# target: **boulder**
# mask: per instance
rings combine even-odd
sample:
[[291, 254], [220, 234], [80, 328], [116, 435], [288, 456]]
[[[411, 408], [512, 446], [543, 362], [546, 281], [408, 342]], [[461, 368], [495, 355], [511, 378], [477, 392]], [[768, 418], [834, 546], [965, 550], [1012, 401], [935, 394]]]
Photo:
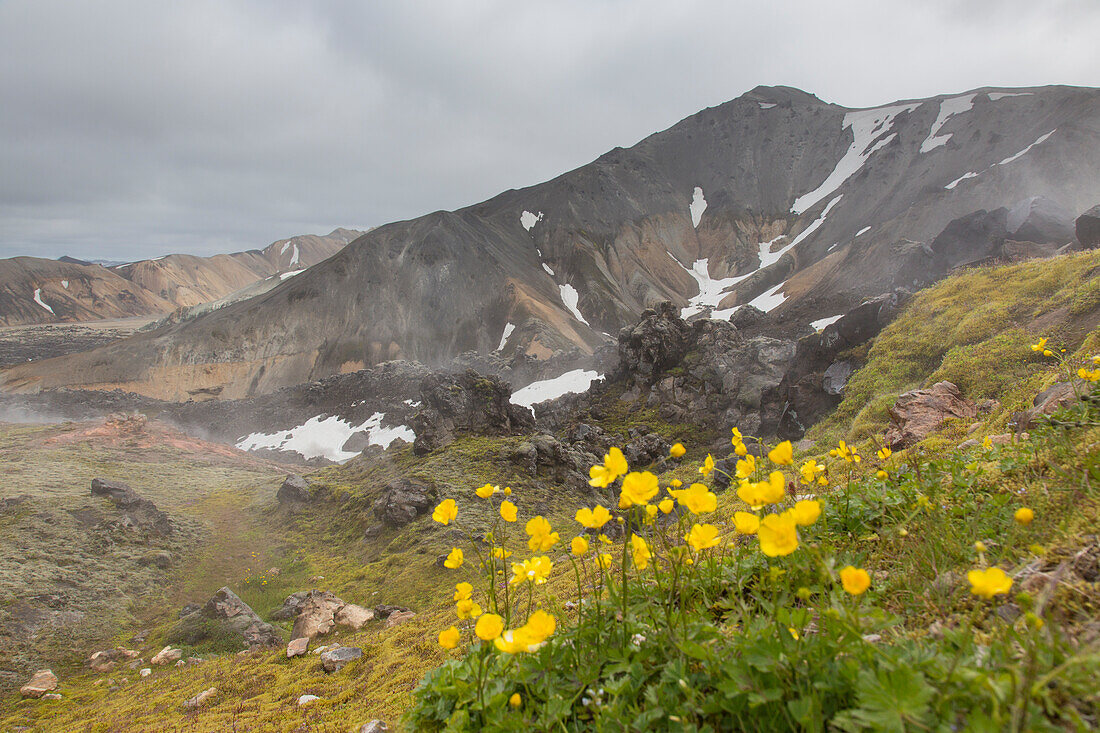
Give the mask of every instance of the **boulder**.
[[150, 676], [152, 672], [151, 668], [141, 668], [139, 671], [139, 677], [144, 678]]
[[166, 513], [159, 510], [153, 502], [142, 497], [125, 483], [96, 478], [91, 481], [91, 494], [96, 496], [109, 498], [122, 512], [122, 526], [133, 526], [160, 535], [171, 534], [172, 526]]
[[310, 502], [313, 498], [308, 481], [298, 474], [289, 474], [281, 485], [277, 493], [277, 499], [279, 503], [286, 504], [301, 504]]
[[50, 669], [37, 670], [30, 680], [20, 688], [20, 694], [25, 698], [30, 698], [37, 699], [48, 693], [58, 689], [58, 679]]
[[337, 672], [349, 663], [364, 656], [361, 648], [355, 647], [346, 647], [342, 646], [335, 649], [324, 652], [320, 656], [323, 669], [329, 673]]
[[964, 419], [976, 417], [978, 413], [976, 405], [962, 396], [957, 386], [947, 381], [937, 383], [928, 389], [912, 390], [899, 396], [894, 406], [887, 410], [892, 425], [886, 430], [885, 441], [888, 446], [895, 449], [910, 446], [926, 438], [941, 428], [946, 420], [954, 418]]
[[1100, 205], [1092, 207], [1076, 219], [1075, 226], [1075, 234], [1080, 245], [1086, 249], [1093, 249], [1100, 248]]
[[401, 624], [413, 618], [416, 614], [411, 611], [398, 611], [390, 614], [386, 619], [385, 624], [385, 628], [388, 629]]
[[647, 433], [636, 438], [623, 447], [623, 452], [630, 466], [647, 466], [660, 459], [667, 457], [671, 444], [661, 436], [655, 433]]
[[668, 369], [678, 365], [692, 345], [692, 327], [681, 318], [674, 304], [666, 301], [644, 311], [636, 325], [622, 328], [618, 335], [618, 349], [620, 368], [633, 375], [640, 383], [652, 384]]
[[304, 707], [309, 705], [320, 700], [321, 698], [315, 695], [309, 694], [303, 694], [298, 698], [297, 703], [297, 707]]
[[842, 395], [845, 387], [853, 371], [853, 366], [851, 362], [847, 361], [837, 361], [830, 365], [823, 374], [822, 379], [822, 389], [827, 395], [836, 396]]
[[421, 481], [407, 478], [400, 478], [384, 487], [380, 498], [375, 501], [373, 508], [376, 517], [388, 526], [399, 527], [408, 524], [419, 516], [428, 512], [437, 502], [437, 493], [435, 487]]
[[139, 652], [123, 648], [118, 648], [98, 651], [92, 654], [85, 663], [93, 672], [105, 673], [114, 669], [120, 661], [138, 658]]
[[300, 638], [292, 639], [287, 646], [286, 654], [287, 658], [303, 655], [307, 653], [310, 640], [308, 637], [302, 637]]
[[1006, 219], [1006, 228], [1012, 239], [1021, 242], [1062, 245], [1072, 241], [1074, 237], [1074, 220], [1073, 213], [1051, 199], [1039, 195], [1022, 200], [1009, 209]]
[[408, 612], [410, 609], [404, 607], [386, 604], [380, 604], [374, 608], [376, 617], [382, 619], [386, 619], [392, 614], [400, 612]]
[[298, 614], [302, 604], [309, 595], [308, 591], [299, 591], [288, 596], [280, 607], [271, 613], [272, 620], [289, 620], [295, 618]]
[[365, 624], [374, 619], [375, 615], [373, 610], [368, 609], [355, 604], [348, 603], [341, 607], [336, 613], [334, 618], [337, 625], [345, 626], [357, 631], [361, 629]]
[[153, 665], [166, 665], [181, 659], [183, 650], [169, 646], [165, 646], [162, 650], [155, 655], [149, 662]]
[[292, 639], [304, 638], [313, 639], [330, 631], [336, 623], [334, 615], [346, 604], [329, 591], [310, 591], [301, 605], [293, 627], [291, 635]]
[[182, 703], [181, 707], [186, 710], [196, 710], [205, 706], [210, 700], [216, 696], [218, 691], [214, 686], [201, 692]]
[[196, 644], [214, 635], [228, 635], [237, 636], [250, 647], [272, 647], [282, 645], [282, 640], [278, 629], [262, 620], [248, 605], [227, 587], [223, 587], [199, 610], [182, 617], [170, 633], [169, 640], [177, 643]]

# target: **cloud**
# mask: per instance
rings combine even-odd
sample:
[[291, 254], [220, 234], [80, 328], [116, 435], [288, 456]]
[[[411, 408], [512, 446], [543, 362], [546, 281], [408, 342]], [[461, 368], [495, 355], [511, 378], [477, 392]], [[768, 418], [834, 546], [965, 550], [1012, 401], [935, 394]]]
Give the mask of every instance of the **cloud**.
[[1090, 0], [1037, 3], [1008, 0], [905, 2], [756, 2], [603, 0], [520, 3], [502, 1], [369, 3], [345, 0], [305, 4], [270, 0], [201, 0], [168, 4], [124, 0], [72, 4], [52, 0], [9, 0], [0, 4], [0, 253], [136, 259], [178, 250], [205, 253], [260, 246], [292, 234], [371, 225], [477, 202], [505, 189], [538, 183], [762, 84], [789, 84], [846, 106], [866, 106], [986, 85], [1099, 84], [1100, 80], [1100, 6]]

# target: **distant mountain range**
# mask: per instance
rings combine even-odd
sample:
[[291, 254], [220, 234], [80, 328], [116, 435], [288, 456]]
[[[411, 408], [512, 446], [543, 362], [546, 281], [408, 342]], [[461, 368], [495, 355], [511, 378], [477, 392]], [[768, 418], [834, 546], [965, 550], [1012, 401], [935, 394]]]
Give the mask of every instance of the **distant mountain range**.
[[7, 325], [84, 321], [164, 314], [210, 302], [266, 280], [299, 272], [333, 255], [362, 232], [338, 228], [327, 236], [298, 236], [276, 242], [263, 249], [205, 257], [177, 254], [129, 263], [88, 262], [65, 256], [57, 260], [29, 257], [19, 257], [0, 260], [0, 324]]
[[[129, 390], [160, 398], [180, 400], [199, 393], [239, 398], [400, 358], [437, 366], [469, 352], [516, 360], [583, 360], [654, 302], [672, 300], [685, 316], [726, 319], [746, 305], [766, 311], [776, 327], [796, 332], [820, 328], [864, 299], [902, 287], [922, 287], [962, 264], [1056, 252], [1074, 244], [1073, 217], [1100, 201], [1100, 89], [1051, 86], [1022, 89], [982, 89], [864, 109], [847, 109], [788, 87], [759, 87], [737, 99], [700, 112], [628, 149], [616, 148], [589, 164], [542, 184], [501, 194], [478, 205], [378, 227], [332, 257], [265, 293], [97, 350], [15, 367], [2, 374], [4, 390], [27, 391], [68, 386]], [[141, 262], [118, 274], [154, 297], [177, 304], [209, 296], [215, 287], [193, 295], [153, 265]], [[40, 308], [24, 289], [19, 293], [27, 308]]]

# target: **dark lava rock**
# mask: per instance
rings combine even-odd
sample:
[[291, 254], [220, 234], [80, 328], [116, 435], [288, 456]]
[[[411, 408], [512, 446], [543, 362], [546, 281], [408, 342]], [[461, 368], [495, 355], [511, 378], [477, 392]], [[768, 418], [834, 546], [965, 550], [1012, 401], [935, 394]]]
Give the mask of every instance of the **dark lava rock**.
[[122, 512], [124, 526], [134, 526], [161, 535], [169, 535], [173, 530], [167, 514], [157, 508], [153, 502], [142, 497], [125, 483], [94, 478], [91, 483], [91, 495], [110, 498]]
[[636, 325], [622, 328], [618, 336], [618, 349], [621, 369], [634, 376], [636, 381], [651, 384], [666, 370], [678, 365], [693, 343], [691, 326], [679, 317], [676, 307], [670, 302], [666, 301], [644, 311]]
[[381, 619], [387, 619], [391, 614], [401, 612], [407, 612], [411, 609], [399, 606], [386, 604], [380, 604], [374, 608], [375, 616]]
[[1074, 237], [1074, 218], [1072, 213], [1056, 202], [1046, 197], [1037, 196], [1025, 199], [1014, 205], [1007, 214], [1006, 227], [1012, 239], [1017, 241], [1044, 244], [1064, 244], [1072, 241]]
[[350, 662], [362, 657], [363, 653], [362, 649], [357, 647], [340, 647], [336, 649], [324, 652], [320, 656], [323, 667], [325, 671], [330, 673], [337, 672]]
[[830, 365], [825, 371], [822, 378], [822, 389], [826, 394], [836, 396], [841, 395], [853, 371], [852, 363], [848, 361], [838, 361]]
[[999, 256], [1004, 242], [1009, 236], [1007, 225], [1008, 212], [1004, 207], [992, 211], [980, 210], [951, 221], [931, 243], [933, 255], [932, 270], [938, 273], [945, 273], [959, 266], [970, 265], [988, 261]]
[[309, 503], [313, 498], [309, 482], [303, 477], [297, 474], [289, 474], [280, 487], [277, 493], [277, 500], [281, 503]]
[[279, 621], [292, 619], [296, 617], [309, 594], [306, 590], [291, 594], [286, 598], [281, 606], [270, 614], [271, 619]]
[[404, 526], [429, 510], [436, 504], [437, 492], [435, 487], [414, 479], [401, 478], [386, 486], [381, 496], [373, 505], [374, 513], [379, 520], [392, 527]]
[[1075, 226], [1075, 233], [1078, 241], [1083, 248], [1088, 249], [1100, 248], [1100, 204], [1089, 209], [1076, 219]]
[[648, 433], [628, 443], [623, 449], [624, 455], [631, 466], [647, 466], [667, 456], [670, 448], [671, 444], [661, 436], [655, 433]]
[[453, 442], [459, 433], [469, 433], [481, 435], [509, 435], [530, 432], [534, 427], [534, 421], [528, 410], [511, 404], [511, 387], [496, 376], [486, 376], [469, 370], [461, 374], [432, 373], [421, 382], [421, 408], [411, 419], [411, 426], [416, 435], [413, 452], [421, 455], [446, 446]]

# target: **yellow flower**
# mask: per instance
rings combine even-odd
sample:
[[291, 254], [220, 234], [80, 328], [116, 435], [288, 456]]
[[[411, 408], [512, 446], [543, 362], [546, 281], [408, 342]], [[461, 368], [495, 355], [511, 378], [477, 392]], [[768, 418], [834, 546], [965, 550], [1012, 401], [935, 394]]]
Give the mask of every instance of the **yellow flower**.
[[492, 557], [495, 559], [506, 559], [514, 554], [513, 552], [505, 549], [501, 547], [494, 547], [492, 551]]
[[457, 518], [457, 507], [454, 499], [446, 499], [439, 504], [434, 510], [432, 515], [432, 519], [440, 524], [447, 525]]
[[451, 569], [457, 569], [463, 564], [464, 558], [462, 550], [458, 548], [453, 548], [444, 562], [444, 567]]
[[475, 492], [478, 497], [485, 499], [492, 497], [499, 489], [499, 488], [487, 483], [486, 484], [476, 489]]
[[703, 465], [699, 469], [699, 473], [703, 475], [704, 477], [709, 475], [715, 468], [715, 462], [712, 456], [708, 453]]
[[506, 496], [510, 496], [511, 495], [513, 491], [511, 487], [505, 487], [503, 491], [503, 492]]
[[1016, 522], [1022, 525], [1028, 525], [1033, 521], [1035, 514], [1033, 510], [1027, 507], [1022, 507], [1014, 512], [1014, 518]]
[[701, 552], [702, 550], [718, 546], [720, 543], [717, 527], [709, 524], [700, 525], [695, 523], [685, 538], [688, 544], [697, 552]]
[[597, 558], [597, 565], [603, 570], [607, 570], [611, 568], [613, 560], [612, 555], [608, 553], [601, 553]]
[[620, 476], [626, 474], [629, 469], [625, 457], [619, 448], [613, 446], [605, 456], [603, 465], [595, 465], [590, 468], [590, 485], [601, 488], [609, 486]]
[[786, 479], [781, 472], [776, 471], [771, 473], [768, 480], [759, 482], [742, 482], [737, 491], [737, 495], [754, 510], [759, 509], [765, 505], [779, 503], [785, 498]]
[[1047, 338], [1041, 338], [1036, 344], [1032, 344], [1031, 347], [1032, 351], [1037, 352], [1042, 352], [1046, 350], [1046, 344], [1048, 340]]
[[536, 644], [540, 644], [552, 635], [556, 629], [556, 622], [554, 616], [540, 609], [532, 613], [524, 627], [527, 631], [528, 637]]
[[517, 507], [510, 500], [504, 500], [500, 506], [500, 514], [503, 519], [508, 522], [515, 522], [517, 518]]
[[786, 556], [795, 551], [798, 546], [797, 526], [794, 518], [788, 511], [780, 514], [770, 514], [763, 519], [758, 530], [761, 552], [770, 557]]
[[790, 441], [784, 441], [778, 445], [768, 453], [768, 457], [775, 465], [789, 465], [793, 463], [793, 449]]
[[613, 544], [612, 541], [606, 534], [600, 533], [597, 538], [600, 542], [604, 544], [609, 545]]
[[462, 600], [469, 600], [472, 594], [473, 588], [471, 584], [467, 582], [461, 582], [456, 585], [456, 591], [454, 595], [454, 599], [456, 602]]
[[441, 647], [445, 649], [452, 649], [457, 646], [461, 638], [459, 630], [453, 625], [441, 632], [438, 637], [438, 641]]
[[658, 507], [661, 512], [667, 515], [673, 510], [674, 506], [674, 502], [670, 499], [666, 498], [659, 503]]
[[676, 443], [671, 446], [669, 453], [672, 458], [679, 458], [686, 454], [686, 448], [680, 443]]
[[517, 693], [513, 693], [509, 699], [509, 704], [512, 708], [519, 709], [522, 705], [522, 701], [521, 696]]
[[992, 448], [992, 441], [990, 436], [986, 436], [982, 441], [982, 445], [984, 449], [988, 449]]
[[733, 445], [737, 445], [743, 442], [743, 436], [740, 430], [736, 427], [731, 429], [732, 435], [731, 441]]
[[509, 585], [517, 585], [525, 581], [531, 582], [537, 585], [545, 583], [551, 572], [553, 564], [547, 556], [541, 556], [527, 559], [521, 563], [512, 563], [513, 576], [509, 581]]
[[879, 459], [885, 461], [893, 454], [889, 447], [885, 446], [876, 452]]
[[888, 477], [888, 473], [884, 470], [881, 469], [876, 472], [876, 478], [882, 480], [886, 480]]
[[1014, 582], [1001, 568], [993, 567], [985, 570], [972, 570], [968, 572], [968, 579], [971, 585], [971, 593], [989, 599], [997, 595], [1007, 594]]
[[632, 558], [634, 565], [637, 569], [642, 570], [647, 567], [649, 560], [652, 556], [648, 546], [643, 538], [633, 533], [631, 539], [631, 546]]
[[747, 448], [744, 443], [740, 443], [734, 446], [734, 451], [737, 456], [744, 457], [747, 453]]
[[736, 478], [741, 479], [748, 479], [756, 472], [755, 457], [751, 455], [747, 455], [742, 459], [737, 461], [735, 473]]
[[513, 654], [535, 651], [553, 634], [556, 627], [555, 617], [541, 610], [532, 613], [526, 625], [516, 629], [507, 631], [494, 640], [494, 645], [502, 652]]
[[1077, 375], [1082, 379], [1091, 382], [1095, 382], [1100, 381], [1100, 368], [1090, 371], [1083, 368], [1078, 368]]
[[646, 505], [645, 509], [647, 520], [652, 520], [659, 513], [659, 509], [657, 505]]
[[670, 481], [670, 486], [674, 488], [678, 488], [682, 486], [682, 482], [678, 479], [674, 479]]
[[734, 526], [737, 532], [748, 535], [756, 534], [760, 525], [760, 519], [755, 515], [747, 512], [739, 511], [734, 513], [733, 518]]
[[870, 577], [866, 570], [856, 568], [850, 565], [843, 568], [839, 573], [843, 589], [848, 593], [852, 595], [859, 595], [865, 592], [869, 588], [871, 581]]
[[571, 551], [574, 556], [580, 557], [586, 555], [589, 549], [589, 543], [584, 537], [576, 536], [571, 542]]
[[715, 511], [717, 507], [717, 496], [703, 484], [693, 483], [688, 489], [674, 490], [670, 492], [680, 504], [696, 515]]
[[477, 603], [469, 599], [464, 599], [456, 601], [456, 613], [460, 619], [476, 618], [482, 614], [482, 609]]
[[987, 550], [987, 548], [983, 541], [976, 541], [973, 545], [976, 552], [981, 553], [985, 553]]
[[800, 639], [800, 635], [796, 629], [792, 627], [788, 627], [788, 631], [791, 635], [793, 639], [797, 641]]
[[627, 506], [636, 505], [644, 505], [659, 492], [658, 478], [649, 471], [643, 472], [632, 472], [626, 475], [622, 483], [620, 501], [627, 503]]
[[838, 443], [838, 447], [834, 452], [830, 450], [830, 454], [842, 458], [847, 462], [858, 463], [861, 461], [861, 457], [855, 452], [855, 450], [846, 445], [845, 441], [841, 440]]
[[499, 637], [504, 628], [503, 618], [495, 614], [485, 614], [480, 617], [477, 622], [475, 628], [475, 634], [484, 641], [491, 641]]
[[559, 541], [559, 536], [557, 532], [552, 532], [550, 523], [543, 517], [539, 515], [528, 521], [525, 527], [525, 531], [529, 535], [528, 546], [531, 551], [545, 551], [551, 547]]
[[810, 459], [800, 467], [801, 483], [808, 485], [813, 483], [819, 475], [824, 472], [825, 466], [817, 463], [815, 459]]
[[611, 518], [610, 511], [601, 505], [598, 505], [592, 509], [583, 508], [578, 511], [575, 517], [576, 521], [586, 528], [591, 529], [598, 529], [605, 525]]
[[789, 510], [794, 518], [796, 523], [801, 526], [809, 526], [816, 522], [820, 515], [821, 511], [821, 506], [819, 501], [815, 500], [802, 500], [795, 503], [793, 508]]

